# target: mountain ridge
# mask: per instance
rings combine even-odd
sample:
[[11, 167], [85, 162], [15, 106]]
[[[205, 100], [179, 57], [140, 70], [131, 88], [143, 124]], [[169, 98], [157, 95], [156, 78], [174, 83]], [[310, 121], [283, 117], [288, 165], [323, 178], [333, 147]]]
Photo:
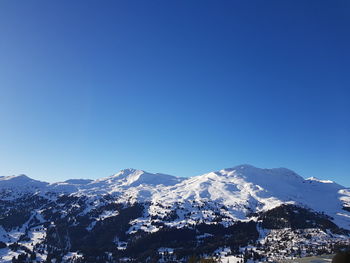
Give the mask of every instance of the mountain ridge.
[[[119, 198], [119, 200], [138, 202], [162, 203], [174, 208], [176, 203], [187, 204], [193, 202], [201, 203], [205, 202], [212, 203], [221, 203], [229, 208], [229, 217], [233, 220], [245, 220], [246, 214], [269, 210], [286, 203], [301, 205], [327, 214], [332, 217], [339, 226], [350, 229], [350, 216], [343, 213], [342, 208], [350, 205], [350, 189], [333, 182], [325, 180], [305, 179], [290, 169], [284, 168], [260, 168], [250, 165], [244, 164], [201, 175], [186, 178], [157, 173], [155, 174], [132, 168], [124, 169], [111, 176], [90, 181], [82, 181], [83, 185], [71, 180], [51, 184], [32, 179], [24, 175], [0, 178], [0, 191], [12, 188], [11, 181], [13, 181], [13, 188], [18, 190], [11, 191], [18, 197], [23, 193], [33, 192], [48, 193], [52, 192], [76, 195], [99, 196], [108, 194]], [[151, 212], [163, 214], [165, 210], [157, 206], [151, 205]], [[194, 214], [193, 218], [198, 219], [199, 209], [190, 211]], [[22, 182], [20, 186], [16, 186], [18, 182]], [[9, 195], [7, 190], [7, 199]]]
[[242, 165], [237, 165], [233, 167], [225, 168], [220, 170], [209, 172], [204, 174], [191, 176], [187, 177], [183, 176], [177, 176], [156, 172], [158, 173], [151, 173], [144, 170], [133, 168], [127, 168], [123, 169], [118, 172], [107, 177], [103, 177], [95, 179], [83, 178], [76, 178], [68, 179], [64, 181], [52, 182], [51, 183], [44, 181], [34, 179], [25, 174], [14, 175], [8, 176], [0, 176], [0, 181], [9, 179], [14, 178], [25, 177], [38, 182], [44, 182], [48, 184], [67, 183], [71, 183], [78, 180], [85, 181], [90, 181], [89, 183], [100, 180], [110, 178], [116, 177], [126, 172], [132, 173], [135, 172], [141, 172], [149, 174], [162, 176], [164, 175], [176, 178], [185, 179], [191, 178], [203, 175], [210, 173], [216, 173], [222, 171], [226, 171], [242, 169], [253, 169], [265, 171], [282, 171], [291, 175], [295, 175], [302, 178], [302, 179], [307, 180], [316, 181], [324, 183], [334, 183], [339, 185], [344, 188], [350, 188], [350, 186], [348, 187], [341, 185], [336, 182], [331, 180], [321, 179], [314, 177], [305, 178], [299, 175], [294, 171], [290, 169], [284, 167], [268, 168], [259, 168], [250, 164], [240, 164]]
[[[164, 174], [155, 174], [135, 169], [125, 169], [111, 176], [94, 180], [84, 179], [73, 179], [55, 183], [46, 183], [24, 176], [0, 177], [0, 244], [5, 248], [0, 248], [0, 262], [10, 262], [13, 257], [19, 257], [20, 253], [30, 255], [34, 253], [40, 262], [46, 262], [49, 257], [65, 263], [114, 262], [126, 258], [132, 262], [147, 262], [150, 258], [159, 262], [187, 262], [189, 256], [196, 252], [205, 255], [235, 255], [239, 262], [245, 258], [262, 258], [266, 260], [276, 260], [286, 256], [292, 257], [312, 254], [318, 252], [317, 246], [326, 247], [327, 254], [334, 252], [334, 247], [350, 243], [350, 189], [331, 181], [314, 179], [305, 179], [291, 170], [284, 168], [263, 169], [248, 165], [239, 165], [234, 167], [187, 178], [182, 178]], [[281, 244], [286, 246], [289, 250], [281, 250]], [[252, 252], [244, 252], [248, 247]]]

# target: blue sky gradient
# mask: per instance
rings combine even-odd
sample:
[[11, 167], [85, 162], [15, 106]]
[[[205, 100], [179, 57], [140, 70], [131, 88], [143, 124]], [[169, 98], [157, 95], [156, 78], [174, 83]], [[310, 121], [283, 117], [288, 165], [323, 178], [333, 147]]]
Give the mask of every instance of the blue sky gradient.
[[246, 163], [261, 167], [287, 167], [306, 177], [314, 176], [335, 181], [350, 187], [350, 1], [85, 1], [0, 1], [0, 175], [25, 174], [40, 180], [57, 181], [73, 178], [93, 178], [104, 177], [129, 167], [182, 176], [190, 176]]

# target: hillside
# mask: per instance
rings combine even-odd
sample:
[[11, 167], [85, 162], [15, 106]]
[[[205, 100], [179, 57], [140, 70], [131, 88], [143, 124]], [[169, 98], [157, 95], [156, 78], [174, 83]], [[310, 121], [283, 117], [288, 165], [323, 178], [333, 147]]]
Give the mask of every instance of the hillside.
[[154, 174], [134, 169], [125, 169], [112, 176], [95, 180], [77, 179], [54, 183], [41, 182], [23, 175], [17, 176], [0, 177], [0, 248], [0, 256], [3, 262], [11, 262], [13, 257], [23, 263], [24, 257], [39, 261], [74, 262], [112, 262], [122, 259], [138, 262], [186, 262], [191, 255], [209, 256], [261, 260], [287, 258], [325, 253], [332, 253], [339, 248], [349, 244], [350, 218], [350, 189], [331, 181], [323, 181], [316, 178], [305, 179], [287, 168], [263, 169], [248, 165], [240, 165], [235, 167], [188, 178], [174, 176], [163, 174]]

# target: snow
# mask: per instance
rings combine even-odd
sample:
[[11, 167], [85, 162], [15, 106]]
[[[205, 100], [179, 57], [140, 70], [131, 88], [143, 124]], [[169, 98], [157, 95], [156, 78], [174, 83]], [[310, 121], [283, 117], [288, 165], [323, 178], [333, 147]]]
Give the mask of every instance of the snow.
[[[10, 200], [31, 192], [54, 202], [61, 194], [69, 194], [76, 197], [81, 197], [84, 202], [84, 209], [80, 210], [79, 215], [85, 215], [94, 210], [99, 212], [93, 216], [93, 220], [87, 229], [92, 231], [97, 221], [118, 215], [118, 211], [112, 208], [97, 210], [109, 203], [102, 197], [106, 195], [111, 196], [115, 202], [126, 204], [137, 202], [143, 202], [145, 210], [142, 216], [130, 222], [131, 226], [126, 233], [134, 233], [139, 230], [150, 232], [156, 232], [164, 226], [179, 228], [202, 222], [209, 224], [218, 224], [216, 215], [220, 215], [220, 224], [227, 226], [231, 225], [238, 221], [257, 220], [256, 212], [267, 211], [283, 204], [294, 204], [321, 212], [332, 217], [337, 225], [350, 230], [350, 212], [343, 209], [343, 207], [350, 207], [350, 189], [331, 181], [314, 178], [305, 179], [287, 168], [263, 169], [248, 165], [240, 165], [235, 167], [188, 178], [182, 178], [164, 174], [154, 174], [134, 169], [125, 169], [111, 176], [95, 180], [83, 179], [74, 179], [51, 184], [32, 179], [24, 175], [0, 177], [0, 196], [2, 200]], [[307, 229], [301, 233], [294, 233], [290, 229], [272, 230], [262, 229], [258, 223], [259, 243], [265, 244], [268, 239], [280, 242], [281, 237], [288, 237], [287, 247], [295, 249], [306, 240], [303, 236], [307, 234], [311, 236], [310, 244], [321, 244], [331, 237], [340, 240], [347, 240], [348, 237], [313, 229]], [[44, 221], [40, 209], [32, 211], [31, 218], [36, 217], [39, 223], [35, 226], [29, 226], [27, 222], [20, 227], [7, 232], [0, 225], [0, 240], [8, 244], [18, 241], [25, 231], [31, 240], [18, 242], [29, 249], [45, 240], [46, 230], [43, 225]], [[222, 248], [216, 251], [223, 263], [232, 263], [241, 262], [242, 258], [231, 255], [230, 248]], [[17, 256], [21, 251], [14, 252], [6, 248], [0, 250], [0, 262], [11, 262], [13, 256]], [[116, 249], [123, 250], [127, 248], [127, 243], [115, 237]], [[158, 249], [159, 255], [172, 254], [173, 248], [162, 247]], [[66, 260], [81, 257], [81, 255], [71, 252], [64, 256]], [[198, 243], [212, 235], [206, 233], [197, 237]], [[61, 217], [65, 216], [65, 204], [61, 203]], [[70, 209], [81, 208], [80, 204], [76, 203], [71, 205]], [[45, 261], [45, 253], [37, 256]]]
[[326, 183], [333, 184], [334, 182], [335, 181], [327, 180], [322, 180], [315, 177], [309, 177], [311, 178], [307, 178], [306, 180], [318, 182], [322, 183]]
[[23, 245], [31, 250], [33, 250], [33, 248], [35, 245], [40, 243], [43, 242], [46, 236], [46, 228], [45, 228], [41, 225], [42, 226], [37, 226], [33, 228], [28, 231], [28, 236], [30, 239], [30, 241], [20, 242], [21, 245]]
[[214, 250], [214, 254], [219, 255], [220, 261], [222, 263], [239, 263], [243, 262], [243, 258], [240, 256], [234, 255], [230, 255], [231, 253], [231, 249], [228, 247], [223, 247], [225, 248], [220, 248], [215, 251]]
[[162, 255], [167, 254], [165, 253], [172, 254], [174, 253], [174, 249], [172, 248], [162, 247], [158, 249], [158, 253]]
[[79, 185], [85, 185], [90, 183], [94, 181], [90, 179], [70, 179], [63, 182], [65, 183]]
[[4, 176], [0, 177], [0, 196], [3, 200], [19, 197], [29, 192], [30, 193], [40, 191], [45, 191], [45, 187], [49, 184], [48, 183], [39, 181], [38, 180], [34, 180], [25, 175], [19, 175], [17, 176]]
[[224, 256], [220, 258], [220, 262], [223, 263], [238, 263], [242, 262], [242, 258], [237, 256], [232, 256], [233, 255], [229, 256]]
[[98, 220], [104, 220], [104, 219], [118, 215], [120, 213], [117, 211], [110, 211], [106, 210], [102, 212], [103, 213], [98, 216]]
[[68, 252], [63, 258], [64, 263], [66, 261], [68, 261], [74, 259], [78, 259], [84, 257], [80, 254], [75, 252]]
[[[214, 221], [216, 212], [224, 216], [221, 224], [228, 225], [238, 220], [245, 221], [250, 219], [252, 213], [266, 211], [284, 204], [297, 204], [326, 214], [334, 218], [334, 222], [341, 227], [350, 229], [350, 213], [341, 208], [350, 205], [350, 190], [334, 182], [315, 178], [305, 179], [287, 168], [262, 169], [249, 165], [240, 165], [235, 167], [188, 178], [174, 176], [163, 174], [154, 174], [135, 169], [125, 169], [111, 176], [95, 180], [81, 179], [68, 180], [64, 182], [50, 184], [34, 180], [24, 175], [16, 176], [0, 177], [0, 193], [7, 198], [20, 196], [24, 192], [40, 193], [47, 198], [53, 193], [58, 194], [63, 193], [88, 197], [89, 201], [83, 215], [101, 205], [98, 197], [107, 194], [111, 195], [123, 203], [146, 202], [150, 203], [144, 217], [133, 221], [131, 232], [141, 229], [151, 232], [157, 231], [158, 228], [152, 225], [150, 216], [157, 216], [163, 219], [175, 210], [177, 218], [164, 222], [167, 226], [180, 227], [197, 222], [205, 222], [209, 223]], [[106, 211], [97, 218], [103, 219], [117, 214], [112, 211]]]
[[20, 251], [15, 252], [11, 250], [8, 248], [3, 248], [5, 249], [0, 249], [0, 262], [4, 263], [8, 263], [12, 262], [12, 258], [15, 256], [17, 257], [20, 253]]

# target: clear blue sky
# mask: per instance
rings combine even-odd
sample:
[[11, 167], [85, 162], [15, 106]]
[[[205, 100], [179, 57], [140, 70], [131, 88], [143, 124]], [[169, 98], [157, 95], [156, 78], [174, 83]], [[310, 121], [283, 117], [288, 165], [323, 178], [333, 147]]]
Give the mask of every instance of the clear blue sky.
[[0, 176], [24, 173], [33, 178], [50, 181], [58, 181], [70, 178], [95, 178], [108, 176], [121, 169], [130, 167], [182, 176], [189, 176], [246, 163], [261, 167], [289, 167], [305, 177], [315, 176], [324, 179], [331, 179], [350, 187], [350, 1], [200, 1], [196, 0], [142, 1], [18, 1], [2, 0], [0, 4]]

